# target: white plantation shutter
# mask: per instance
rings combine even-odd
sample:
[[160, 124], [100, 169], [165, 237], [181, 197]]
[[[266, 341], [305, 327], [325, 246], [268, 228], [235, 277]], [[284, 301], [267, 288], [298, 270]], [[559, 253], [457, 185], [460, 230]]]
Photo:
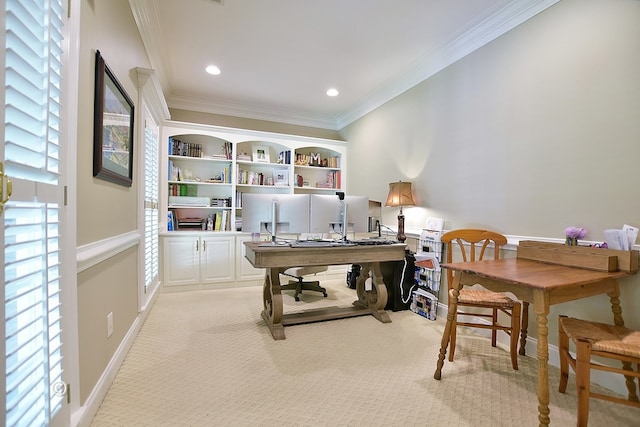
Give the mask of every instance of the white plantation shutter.
[[158, 278], [158, 179], [159, 175], [158, 144], [158, 137], [154, 133], [153, 129], [145, 124], [145, 193], [144, 198], [145, 202], [144, 217], [145, 262], [145, 292]]
[[60, 227], [61, 191], [59, 183], [62, 50], [62, 24], [63, 8], [60, 0], [5, 0], [4, 14], [6, 30], [4, 37], [5, 58], [4, 81], [4, 136], [3, 141], [5, 173], [13, 182], [13, 194], [4, 207], [3, 239], [5, 272], [4, 276], [5, 370], [5, 426], [47, 425], [54, 414], [60, 409], [64, 395], [62, 376], [60, 289]]

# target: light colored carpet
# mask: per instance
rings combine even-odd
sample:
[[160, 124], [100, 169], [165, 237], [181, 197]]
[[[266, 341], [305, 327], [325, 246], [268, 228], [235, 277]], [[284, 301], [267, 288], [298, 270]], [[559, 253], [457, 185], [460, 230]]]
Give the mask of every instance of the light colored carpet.
[[[409, 311], [389, 312], [393, 323], [383, 324], [369, 316], [285, 327], [286, 340], [274, 341], [260, 316], [262, 287], [252, 287], [207, 291], [160, 294], [92, 423], [92, 427], [117, 426], [490, 426], [537, 426], [536, 359], [520, 356], [518, 372], [511, 369], [508, 352], [501, 348], [491, 348], [489, 340], [470, 332], [459, 332], [455, 363], [445, 362], [441, 381], [433, 380], [444, 320], [429, 321]], [[328, 298], [306, 291], [296, 303], [289, 291], [285, 297], [285, 313], [313, 307], [349, 305], [357, 297], [342, 281], [335, 280], [322, 283], [330, 288]], [[638, 426], [640, 410], [592, 399], [589, 426]], [[572, 375], [566, 395], [557, 393], [558, 369], [550, 368], [552, 426], [576, 425], [576, 390]]]

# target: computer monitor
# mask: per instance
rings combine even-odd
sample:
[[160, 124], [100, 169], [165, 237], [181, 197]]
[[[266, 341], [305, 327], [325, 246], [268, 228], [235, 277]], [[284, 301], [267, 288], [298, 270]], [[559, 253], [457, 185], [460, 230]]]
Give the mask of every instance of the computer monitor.
[[242, 197], [242, 231], [256, 233], [270, 233], [274, 242], [277, 235], [283, 233], [300, 234], [309, 232], [309, 222], [310, 194], [244, 193]]
[[337, 224], [341, 223], [340, 214], [341, 208], [340, 201], [337, 195], [330, 195], [326, 194], [322, 195], [312, 194], [310, 201], [310, 234], [327, 233], [334, 233]]
[[[345, 196], [342, 201], [338, 195], [322, 195], [312, 194], [310, 204], [310, 233], [337, 233], [344, 236], [346, 232], [368, 232], [369, 201], [367, 196]], [[347, 226], [346, 230], [342, 228], [344, 209], [345, 205], [347, 214]]]

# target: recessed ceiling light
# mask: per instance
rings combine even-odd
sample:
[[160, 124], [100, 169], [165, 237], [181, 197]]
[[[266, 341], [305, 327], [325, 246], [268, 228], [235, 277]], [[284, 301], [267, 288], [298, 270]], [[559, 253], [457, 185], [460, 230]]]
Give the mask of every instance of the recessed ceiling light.
[[327, 90], [326, 94], [331, 97], [334, 97], [338, 95], [339, 93], [339, 91], [338, 90], [334, 88], [331, 88]]
[[217, 66], [213, 65], [210, 65], [206, 67], [205, 71], [210, 74], [213, 75], [218, 75], [222, 72], [221, 71]]

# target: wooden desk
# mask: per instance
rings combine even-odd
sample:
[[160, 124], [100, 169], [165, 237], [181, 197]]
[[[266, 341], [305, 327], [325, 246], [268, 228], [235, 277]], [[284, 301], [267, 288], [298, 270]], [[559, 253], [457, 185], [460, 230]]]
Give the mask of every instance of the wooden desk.
[[[526, 259], [503, 259], [494, 261], [464, 262], [443, 264], [443, 267], [455, 270], [446, 324], [442, 339], [440, 351], [434, 378], [440, 380], [453, 321], [457, 307], [457, 299], [461, 288], [466, 285], [479, 284], [488, 289], [496, 291], [511, 292], [520, 300], [533, 303], [537, 321], [537, 338], [539, 421], [540, 426], [548, 426], [550, 421], [549, 415], [548, 340], [548, 315], [550, 305], [607, 293], [610, 299], [615, 325], [623, 325], [623, 321], [619, 299], [618, 279], [634, 273], [625, 271], [597, 271], [539, 262]], [[629, 392], [635, 394], [635, 385], [626, 381]]]
[[[285, 339], [284, 326], [371, 314], [384, 324], [392, 321], [384, 310], [387, 300], [387, 291], [380, 268], [380, 262], [404, 260], [406, 245], [402, 243], [386, 245], [371, 245], [292, 248], [288, 246], [262, 246], [257, 242], [245, 242], [246, 248], [245, 256], [255, 268], [267, 268], [263, 289], [263, 310], [261, 314], [268, 326], [274, 339]], [[284, 314], [280, 283], [280, 274], [290, 267], [337, 265], [358, 263], [362, 268], [356, 285], [357, 299], [350, 307], [335, 307], [311, 310], [302, 313]], [[365, 281], [372, 276], [372, 290], [365, 290]]]

